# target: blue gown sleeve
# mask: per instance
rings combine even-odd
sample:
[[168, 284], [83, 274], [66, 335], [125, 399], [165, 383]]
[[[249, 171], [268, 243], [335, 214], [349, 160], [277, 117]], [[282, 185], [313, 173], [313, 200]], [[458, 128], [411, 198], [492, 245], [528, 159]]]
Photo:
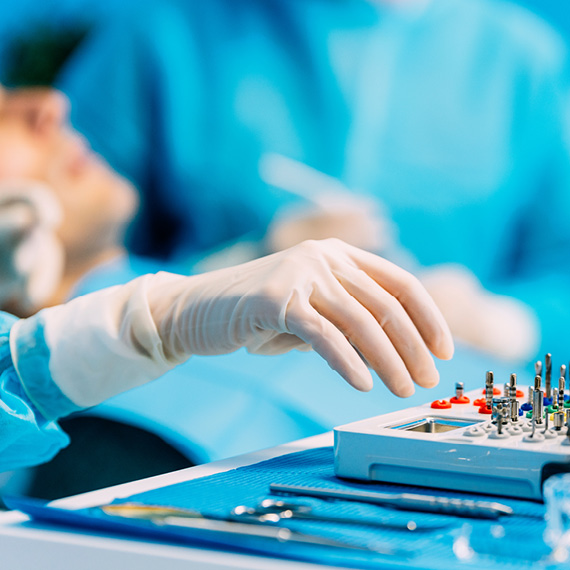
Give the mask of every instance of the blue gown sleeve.
[[[49, 376], [49, 352], [44, 342], [40, 328], [25, 330], [14, 340], [11, 348], [10, 333], [17, 319], [5, 313], [0, 312], [0, 472], [20, 468], [47, 461], [70, 442], [68, 437], [60, 428], [53, 417], [46, 417], [49, 411], [64, 415], [77, 409], [59, 390]], [[18, 370], [16, 368], [12, 354], [17, 354]], [[47, 412], [42, 413], [40, 406]]]

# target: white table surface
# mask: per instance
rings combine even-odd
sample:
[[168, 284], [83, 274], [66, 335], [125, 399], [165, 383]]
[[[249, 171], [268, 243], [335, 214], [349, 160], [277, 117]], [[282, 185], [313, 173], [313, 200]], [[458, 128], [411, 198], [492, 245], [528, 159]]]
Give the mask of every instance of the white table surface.
[[[215, 551], [206, 549], [157, 543], [133, 538], [118, 537], [92, 532], [66, 529], [33, 522], [25, 515], [16, 511], [0, 513], [0, 569], [12, 570], [113, 570], [184, 569], [219, 570], [223, 569], [276, 570], [326, 570], [332, 567], [256, 556]], [[146, 479], [54, 501], [53, 505], [72, 509], [89, 507], [107, 503], [117, 498], [229, 470], [241, 466], [255, 463], [281, 455], [311, 448], [333, 445], [332, 433], [327, 433], [273, 448]]]

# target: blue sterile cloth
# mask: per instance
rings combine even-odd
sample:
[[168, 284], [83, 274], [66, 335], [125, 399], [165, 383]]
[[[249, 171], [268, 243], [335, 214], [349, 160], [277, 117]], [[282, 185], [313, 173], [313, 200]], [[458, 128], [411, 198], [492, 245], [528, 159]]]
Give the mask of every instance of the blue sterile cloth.
[[[370, 517], [381, 515], [392, 521], [406, 522], [412, 518], [420, 527], [433, 525], [444, 520], [448, 521], [453, 525], [443, 531], [427, 532], [412, 532], [307, 521], [288, 521], [287, 525], [298, 530], [344, 540], [362, 545], [376, 543], [397, 549], [411, 549], [417, 554], [408, 559], [347, 552], [329, 551], [325, 555], [320, 547], [313, 557], [310, 548], [303, 547], [303, 558], [333, 565], [405, 567], [440, 570], [456, 568], [459, 561], [453, 550], [453, 544], [462, 549], [468, 540], [475, 553], [472, 562], [475, 567], [529, 568], [549, 552], [542, 540], [544, 506], [534, 502], [505, 499], [499, 501], [514, 508], [516, 515], [496, 521], [465, 519], [425, 513], [413, 513], [351, 502], [328, 502], [302, 497], [297, 501], [314, 505], [317, 511], [338, 515]], [[358, 489], [400, 492], [410, 492], [410, 488], [390, 485], [364, 484], [340, 480], [333, 475], [333, 448], [321, 448], [279, 457], [268, 461], [208, 477], [158, 489], [121, 500], [189, 508], [217, 515], [224, 515], [237, 505], [253, 506], [268, 496], [270, 483], [323, 487], [333, 489]], [[467, 494], [418, 489], [413, 492], [459, 497]], [[275, 545], [275, 554], [279, 556], [279, 546]]]
[[[276, 556], [333, 565], [363, 568], [407, 568], [442, 570], [460, 567], [515, 569], [536, 568], [537, 563], [549, 555], [549, 550], [542, 540], [544, 528], [544, 504], [514, 499], [474, 496], [478, 499], [499, 501], [512, 507], [515, 514], [498, 520], [484, 520], [388, 509], [380, 506], [343, 501], [332, 501], [290, 496], [286, 500], [311, 505], [314, 513], [363, 518], [381, 518], [386, 521], [405, 523], [413, 519], [419, 527], [416, 531], [385, 529], [362, 525], [345, 525], [290, 519], [286, 524], [289, 528], [358, 545], [377, 545], [403, 553], [389, 556], [380, 554], [306, 545], [273, 543], [255, 544], [255, 538], [234, 545], [241, 550], [268, 553]], [[291, 454], [210, 476], [161, 488], [118, 500], [117, 503], [132, 502], [192, 509], [214, 516], [225, 516], [237, 505], [254, 506], [269, 495], [269, 483], [311, 486], [332, 489], [358, 489], [443, 495], [447, 497], [475, 497], [462, 493], [379, 484], [358, 483], [335, 478], [333, 470], [333, 448], [325, 447]], [[105, 521], [109, 521], [111, 530], [129, 530], [128, 526], [139, 526], [143, 536], [153, 537], [150, 523], [108, 517], [95, 508], [72, 512], [72, 516], [90, 515], [94, 521], [93, 528], [105, 529]], [[190, 543], [209, 544], [192, 530], [174, 530], [171, 536], [161, 526], [154, 538], [179, 539], [186, 532]], [[79, 519], [66, 522], [85, 526], [85, 521]], [[441, 529], [442, 522], [449, 524]], [[228, 547], [227, 539], [222, 545]]]

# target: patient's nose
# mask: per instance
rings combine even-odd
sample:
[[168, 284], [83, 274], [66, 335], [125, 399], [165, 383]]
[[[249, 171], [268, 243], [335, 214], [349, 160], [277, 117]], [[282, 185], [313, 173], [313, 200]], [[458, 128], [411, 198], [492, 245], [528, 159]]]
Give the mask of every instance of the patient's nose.
[[42, 134], [47, 132], [54, 128], [60, 128], [68, 121], [69, 113], [69, 102], [66, 96], [61, 92], [51, 88], [26, 88], [5, 92], [4, 112], [19, 114], [34, 132]]
[[31, 124], [35, 131], [44, 133], [47, 130], [55, 127], [58, 128], [65, 124], [68, 120], [69, 114], [69, 102], [66, 96], [62, 93], [53, 89], [42, 89], [30, 96], [29, 108]]

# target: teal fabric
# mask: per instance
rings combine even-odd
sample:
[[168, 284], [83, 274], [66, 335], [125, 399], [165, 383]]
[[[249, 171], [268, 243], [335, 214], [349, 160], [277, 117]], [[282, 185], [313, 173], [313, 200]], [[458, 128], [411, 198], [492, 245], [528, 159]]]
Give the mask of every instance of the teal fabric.
[[336, 177], [352, 188], [383, 200], [397, 225], [402, 244], [424, 265], [455, 261], [469, 266], [490, 290], [519, 297], [539, 315], [544, 340], [540, 350], [567, 357], [570, 298], [568, 253], [570, 249], [570, 208], [566, 50], [564, 42], [548, 27], [523, 9], [498, 0], [435, 0], [419, 13], [363, 0], [211, 0], [207, 2], [174, 0], [145, 3], [125, 19], [118, 18], [97, 30], [64, 70], [59, 83], [72, 99], [74, 123], [108, 159], [142, 189], [143, 209], [130, 237], [133, 251], [181, 258], [245, 235], [261, 235], [273, 213], [291, 199], [260, 182], [256, 164], [265, 151], [280, 152]]
[[62, 411], [65, 407], [65, 399], [47, 375], [48, 355], [40, 329], [34, 331], [30, 330], [26, 338], [19, 339], [26, 345], [18, 344], [18, 348], [26, 348], [18, 353], [20, 370], [26, 382], [26, 390], [22, 384], [14, 366], [10, 350], [9, 337], [11, 328], [17, 319], [5, 313], [0, 313], [0, 472], [43, 462], [49, 460], [69, 441], [67, 436], [52, 419], [47, 419], [38, 408]]

